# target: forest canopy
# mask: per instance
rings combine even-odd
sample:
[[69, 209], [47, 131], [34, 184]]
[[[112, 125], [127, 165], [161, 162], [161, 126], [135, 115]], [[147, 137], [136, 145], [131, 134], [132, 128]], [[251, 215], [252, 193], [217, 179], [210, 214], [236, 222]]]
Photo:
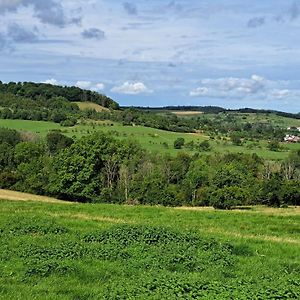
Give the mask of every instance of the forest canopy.
[[97, 92], [89, 90], [85, 90], [78, 87], [72, 86], [71, 87], [54, 85], [44, 83], [22, 82], [14, 83], [16, 82], [2, 83], [0, 80], [0, 93], [9, 93], [18, 96], [32, 99], [36, 100], [41, 98], [47, 100], [51, 99], [55, 97], [62, 97], [71, 102], [83, 102], [87, 101], [96, 103], [104, 107], [114, 109], [118, 109], [119, 105], [115, 101], [108, 97]]

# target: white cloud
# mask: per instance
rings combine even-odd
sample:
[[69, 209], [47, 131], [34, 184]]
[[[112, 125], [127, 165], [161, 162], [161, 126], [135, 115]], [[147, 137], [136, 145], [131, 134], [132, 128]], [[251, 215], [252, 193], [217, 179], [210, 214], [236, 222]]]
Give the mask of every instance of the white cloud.
[[153, 91], [148, 88], [144, 83], [140, 82], [136, 82], [132, 83], [128, 82], [126, 82], [121, 85], [122, 86], [117, 86], [111, 89], [112, 92], [123, 94], [128, 94], [133, 95], [145, 93], [152, 93]]
[[190, 92], [190, 96], [208, 96], [209, 94], [209, 89], [205, 87], [199, 87], [194, 90]]
[[262, 92], [265, 90], [267, 82], [263, 77], [256, 75], [252, 75], [251, 78], [237, 78], [233, 77], [214, 79], [207, 79], [201, 80], [199, 87], [195, 89], [190, 92], [190, 96], [207, 97], [219, 97], [224, 98], [228, 97], [241, 98], [248, 96], [254, 95]]
[[76, 86], [82, 89], [87, 89], [91, 88], [92, 84], [92, 82], [88, 81], [78, 81], [75, 83], [75, 87]]
[[96, 91], [101, 91], [105, 89], [105, 85], [102, 83], [94, 83], [90, 81], [77, 81], [74, 85], [82, 89], [86, 89]]
[[59, 84], [57, 80], [53, 78], [46, 80], [42, 83], [54, 85], [58, 85]]
[[278, 99], [282, 99], [288, 97], [290, 94], [290, 90], [285, 89], [283, 90], [276, 89], [272, 91], [271, 91], [270, 95], [272, 95], [270, 96]]
[[105, 85], [102, 83], [97, 83], [94, 87], [95, 90], [104, 90], [105, 89]]

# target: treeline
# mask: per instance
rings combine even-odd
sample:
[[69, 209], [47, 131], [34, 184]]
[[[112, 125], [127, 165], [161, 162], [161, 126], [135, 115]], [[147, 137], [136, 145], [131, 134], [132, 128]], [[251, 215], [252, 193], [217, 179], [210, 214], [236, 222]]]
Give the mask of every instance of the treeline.
[[24, 82], [17, 82], [19, 83], [12, 82], [5, 84], [0, 81], [0, 97], [2, 96], [1, 94], [13, 94], [13, 95], [31, 99], [34, 100], [49, 100], [56, 97], [62, 97], [68, 101], [73, 102], [83, 102], [88, 101], [96, 103], [104, 107], [114, 109], [118, 109], [119, 105], [115, 101], [108, 97], [104, 95], [98, 93], [94, 91], [86, 90], [73, 86], [70, 87], [66, 86], [60, 86], [42, 83]]
[[226, 111], [231, 112], [229, 111], [234, 112], [249, 114], [249, 113], [256, 114], [274, 114], [278, 116], [290, 118], [296, 119], [300, 119], [300, 113], [289, 113], [280, 111], [272, 110], [255, 109], [249, 108], [242, 108], [244, 109], [228, 110]]
[[57, 123], [61, 123], [62, 125], [71, 126], [76, 124], [78, 119], [81, 115], [78, 105], [70, 102], [63, 97], [54, 97], [50, 99], [46, 99], [42, 97], [37, 98], [35, 100], [21, 96], [16, 96], [10, 93], [0, 94], [0, 118], [5, 119], [20, 119], [24, 120], [47, 121], [52, 121]]
[[167, 155], [153, 154], [141, 149], [139, 145], [131, 141], [117, 140], [100, 132], [75, 140], [65, 136], [58, 132], [50, 132], [44, 140], [37, 139], [33, 136], [25, 135], [9, 129], [0, 129], [0, 188], [5, 188], [44, 195], [48, 195], [71, 201], [161, 205], [172, 206], [186, 205], [191, 206], [202, 206], [211, 205], [217, 208], [229, 209], [236, 206], [262, 204], [274, 206], [291, 205], [300, 205], [300, 151], [291, 154], [289, 158], [282, 162], [264, 161], [256, 155], [241, 154], [207, 155], [197, 154], [193, 156], [181, 153], [174, 157]]
[[153, 112], [173, 111], [194, 111], [212, 114], [217, 114], [221, 112], [226, 112], [227, 110], [221, 107], [215, 106], [175, 106], [155, 107], [142, 107], [138, 106], [136, 107], [122, 107], [125, 108], [129, 108], [136, 109], [144, 111]]
[[117, 111], [107, 111], [97, 112], [93, 110], [87, 111], [85, 113], [85, 118], [97, 120], [109, 120], [121, 123], [125, 126], [133, 126], [137, 125], [159, 129], [168, 131], [177, 132], [194, 132], [197, 125], [193, 120], [180, 118], [173, 114], [165, 115], [161, 115], [148, 112], [141, 111], [136, 109], [125, 109]]

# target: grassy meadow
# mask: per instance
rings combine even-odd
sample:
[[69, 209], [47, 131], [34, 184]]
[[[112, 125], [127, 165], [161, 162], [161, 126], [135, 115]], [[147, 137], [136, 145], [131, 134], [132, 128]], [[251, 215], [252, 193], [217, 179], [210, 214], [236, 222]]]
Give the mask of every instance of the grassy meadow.
[[[1, 237], [0, 252], [0, 299], [7, 299], [300, 299], [300, 267], [300, 208], [275, 209], [259, 207], [248, 210], [220, 211], [209, 208], [174, 208], [139, 206], [125, 206], [102, 204], [82, 204], [62, 202], [43, 199], [33, 201], [16, 201], [0, 200], [0, 233]], [[10, 192], [5, 195], [2, 189], [2, 198], [8, 197]], [[23, 193], [23, 200], [30, 200], [30, 195], [26, 198]]]
[[248, 153], [255, 153], [264, 158], [278, 160], [286, 158], [291, 150], [296, 150], [300, 148], [300, 144], [286, 144], [282, 143], [283, 150], [278, 152], [271, 151], [267, 149], [267, 141], [260, 141], [255, 143], [251, 142], [247, 142], [242, 146], [235, 146], [228, 140], [212, 140], [206, 135], [202, 133], [178, 133], [165, 131], [141, 126], [124, 126], [118, 123], [114, 123], [109, 121], [98, 122], [86, 121], [73, 127], [63, 127], [58, 124], [51, 122], [20, 120], [8, 120], [0, 119], [0, 127], [4, 127], [24, 131], [32, 132], [43, 137], [51, 130], [60, 130], [65, 134], [71, 137], [79, 137], [97, 131], [101, 131], [110, 133], [117, 138], [127, 138], [138, 141], [143, 148], [152, 151], [174, 154], [182, 151], [190, 153], [197, 152], [186, 147], [181, 150], [174, 149], [173, 145], [175, 140], [180, 137], [184, 138], [186, 143], [192, 142], [199, 143], [205, 140], [209, 140], [212, 147], [211, 152], [218, 153], [235, 153], [239, 152]]

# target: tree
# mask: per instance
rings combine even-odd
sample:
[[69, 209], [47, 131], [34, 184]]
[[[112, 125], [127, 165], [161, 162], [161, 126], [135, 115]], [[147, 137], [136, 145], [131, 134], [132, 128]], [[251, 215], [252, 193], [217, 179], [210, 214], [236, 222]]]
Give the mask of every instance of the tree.
[[11, 170], [13, 169], [15, 165], [14, 160], [14, 149], [12, 146], [5, 142], [1, 142], [3, 143], [0, 143], [0, 171], [7, 170]]
[[270, 179], [263, 182], [262, 195], [262, 197], [263, 203], [270, 206], [279, 207], [281, 203], [280, 195], [282, 183], [282, 181], [280, 177], [280, 174], [276, 173], [272, 175]]
[[221, 189], [214, 190], [211, 194], [211, 199], [210, 203], [214, 208], [221, 209], [231, 209], [235, 206], [240, 206], [238, 205], [246, 204], [248, 199], [250, 195], [247, 191], [247, 189], [235, 186], [231, 186], [229, 187], [225, 187]]
[[11, 129], [4, 128], [0, 128], [0, 144], [5, 143], [6, 143], [13, 147], [17, 144], [21, 142], [21, 136], [19, 132], [15, 130]]
[[211, 182], [216, 188], [220, 188], [234, 186], [240, 186], [246, 183], [247, 183], [247, 174], [245, 174], [240, 170], [236, 164], [231, 163], [229, 164], [224, 164], [217, 168]]
[[105, 134], [97, 132], [91, 135], [86, 136], [77, 141], [54, 157], [51, 177], [50, 178], [50, 192], [59, 197], [79, 201], [110, 201], [112, 196], [111, 192], [115, 187], [117, 183], [117, 177], [122, 161], [129, 160], [141, 150], [135, 143], [116, 140]]
[[40, 143], [26, 142], [20, 142], [22, 143], [17, 144], [15, 148], [15, 153], [14, 158], [17, 165], [19, 165], [23, 163], [29, 163], [34, 160], [38, 159], [45, 154], [45, 145]]
[[291, 205], [300, 205], [300, 182], [298, 181], [284, 181], [282, 184], [282, 186], [280, 192], [280, 198], [281, 198], [283, 203]]
[[58, 111], [54, 111], [51, 116], [51, 121], [55, 122], [56, 123], [60, 123], [66, 120], [67, 119], [67, 115], [63, 112]]
[[185, 177], [182, 184], [184, 188], [186, 194], [186, 198], [192, 200], [190, 201], [194, 204], [196, 200], [197, 190], [208, 182], [209, 174], [209, 170], [207, 164], [202, 160], [197, 160], [192, 163], [188, 171], [185, 175]]
[[184, 138], [177, 138], [174, 142], [174, 148], [177, 149], [181, 149], [184, 145], [185, 142]]
[[46, 137], [46, 143], [49, 150], [51, 154], [53, 154], [57, 153], [62, 150], [69, 147], [74, 143], [73, 139], [62, 134], [58, 132], [54, 131], [53, 132], [49, 132]]

